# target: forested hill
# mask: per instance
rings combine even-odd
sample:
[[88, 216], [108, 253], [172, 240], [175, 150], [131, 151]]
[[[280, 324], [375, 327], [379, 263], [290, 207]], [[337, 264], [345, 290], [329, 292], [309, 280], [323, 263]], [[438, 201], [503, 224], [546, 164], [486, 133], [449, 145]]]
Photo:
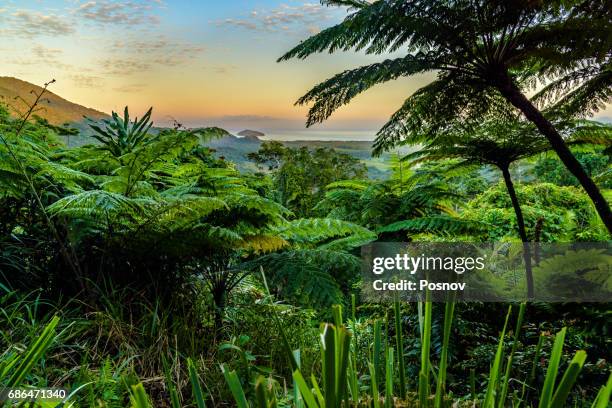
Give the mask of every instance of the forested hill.
[[[44, 108], [36, 112], [37, 115], [47, 120], [52, 124], [57, 125], [61, 125], [65, 123], [69, 123], [73, 124], [82, 122], [85, 116], [95, 119], [101, 119], [109, 116], [108, 114], [71, 102], [57, 95], [50, 91], [46, 91], [43, 98], [45, 102], [40, 105]], [[41, 87], [25, 81], [12, 77], [0, 77], [0, 101], [20, 111], [28, 110], [21, 98], [30, 104], [36, 97], [31, 91], [38, 93], [43, 89]]]
[[[364, 162], [367, 167], [369, 177], [378, 179], [385, 178], [389, 175], [389, 154], [385, 153], [382, 157], [374, 158], [371, 156], [372, 146], [372, 142], [366, 141], [323, 141], [314, 140], [310, 141], [282, 141], [283, 145], [290, 148], [294, 148], [307, 147], [311, 149], [324, 148], [331, 148], [339, 152], [348, 154]], [[249, 131], [248, 135], [240, 137], [229, 134], [220, 139], [210, 141], [206, 144], [215, 150], [217, 157], [221, 157], [236, 164], [240, 170], [254, 171], [258, 170], [257, 166], [252, 162], [247, 159], [247, 154], [257, 151], [264, 141], [251, 133], [256, 131]], [[260, 137], [264, 137], [265, 133], [257, 132]], [[246, 130], [237, 134], [245, 134]]]

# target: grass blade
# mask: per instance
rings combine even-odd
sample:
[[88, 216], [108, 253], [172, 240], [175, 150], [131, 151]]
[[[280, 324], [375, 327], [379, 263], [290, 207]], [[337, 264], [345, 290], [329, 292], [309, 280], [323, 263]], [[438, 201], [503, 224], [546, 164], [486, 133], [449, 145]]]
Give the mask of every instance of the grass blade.
[[[238, 408], [249, 408], [247, 400], [239, 378], [235, 371], [229, 371], [225, 365], [222, 365], [221, 368], [227, 383]], [[198, 408], [201, 408], [198, 404]]]
[[430, 363], [431, 334], [432, 318], [432, 303], [429, 299], [431, 295], [427, 291], [426, 300], [424, 307], [424, 311], [423, 330], [421, 340], [421, 367], [419, 375], [419, 383], [418, 394], [420, 407], [426, 407], [430, 391], [429, 383]]
[[192, 360], [188, 357], [187, 362], [189, 374], [193, 394], [198, 408], [204, 408], [206, 407], [203, 394], [195, 366]]
[[169, 393], [171, 406], [173, 408], [181, 408], [180, 399], [171, 374], [166, 358], [162, 354], [162, 363], [164, 371], [165, 383]]
[[538, 343], [537, 343], [532, 363], [532, 367], [529, 375], [527, 379], [523, 383], [521, 394], [520, 401], [525, 401], [529, 393], [527, 390], [527, 384], [531, 384], [534, 382], [539, 359], [540, 358], [540, 354], [545, 336], [541, 333], [538, 339]]
[[606, 385], [601, 388], [591, 408], [606, 408], [609, 406], [610, 398], [612, 391], [612, 372], [607, 381]]
[[539, 408], [549, 408], [552, 402], [554, 387], [562, 354], [562, 350], [567, 329], [565, 326], [555, 337], [555, 339], [552, 350], [540, 399]]
[[[60, 320], [58, 316], [54, 316], [33, 344], [22, 357], [18, 358], [11, 363], [11, 366], [19, 362], [20, 363], [5, 385], [5, 387], [9, 388], [18, 386], [36, 363], [42, 358], [44, 354], [55, 338], [55, 330]], [[7, 372], [11, 367], [6, 367]]]
[[149, 398], [146, 392], [142, 383], [138, 383], [138, 384], [131, 387], [130, 399], [132, 408], [152, 408]]
[[391, 347], [387, 349], [386, 358], [385, 386], [385, 408], [389, 408], [393, 407], [393, 392], [394, 370], [394, 349]]
[[374, 323], [374, 334], [372, 356], [372, 361], [377, 375], [379, 379], [382, 372], [381, 362], [382, 348], [382, 339], [381, 330], [382, 322], [377, 319]]
[[584, 350], [578, 350], [574, 356], [564, 374], [559, 385], [554, 394], [550, 407], [557, 408], [562, 408], [578, 376], [584, 365], [587, 355]]
[[502, 361], [504, 340], [507, 327], [511, 311], [511, 306], [508, 310], [503, 328], [501, 332], [497, 349], [492, 366], [491, 366], [487, 388], [483, 404], [483, 408], [493, 408], [495, 405], [495, 399]]
[[[303, 408], [304, 406], [304, 402], [299, 391], [296, 381], [294, 379], [293, 384], [294, 389], [293, 391], [294, 395], [293, 396], [294, 400], [293, 400], [295, 408]], [[299, 369], [301, 369], [301, 353], [299, 349], [293, 351], [293, 355]]]
[[448, 301], [445, 306], [445, 311], [442, 348], [440, 360], [436, 392], [434, 404], [435, 408], [442, 408], [445, 394], [448, 353], [450, 342], [450, 337], [454, 312], [455, 305], [454, 301]]
[[373, 364], [369, 363], [368, 365], [370, 373], [371, 383], [371, 396], [373, 404], [373, 408], [380, 408], [380, 398], [378, 388], [378, 383], [376, 374], [376, 370]]
[[406, 397], [406, 391], [407, 393], [406, 384], [404, 357], [403, 332], [402, 327], [400, 305], [399, 301], [396, 300], [394, 303], [395, 331], [396, 339], [396, 345], [398, 361], [399, 381], [399, 391], [398, 395], [403, 401]]
[[510, 377], [513, 361], [514, 355], [516, 351], [518, 344], [519, 337], [526, 308], [526, 304], [524, 301], [520, 306], [516, 324], [515, 329], [512, 348], [509, 357], [508, 356], [507, 364], [503, 381], [501, 395], [499, 399], [498, 406], [500, 408], [505, 407], [505, 403], [507, 398]]
[[293, 378], [298, 388], [303, 400], [308, 408], [320, 408], [318, 403], [316, 401], [314, 395], [304, 379], [300, 371], [297, 370], [293, 372]]

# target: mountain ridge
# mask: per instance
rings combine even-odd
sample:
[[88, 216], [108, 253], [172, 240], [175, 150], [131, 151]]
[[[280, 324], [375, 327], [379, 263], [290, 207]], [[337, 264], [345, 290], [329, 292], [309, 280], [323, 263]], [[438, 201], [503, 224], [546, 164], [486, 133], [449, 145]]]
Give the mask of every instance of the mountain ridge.
[[[39, 104], [42, 109], [37, 111], [35, 114], [52, 124], [57, 125], [80, 123], [87, 117], [96, 120], [110, 117], [110, 115], [92, 108], [89, 108], [67, 100], [56, 94], [50, 90], [46, 90], [40, 103]], [[0, 76], [0, 103], [4, 103], [8, 105], [11, 113], [16, 114], [15, 104], [20, 109], [28, 109], [20, 98], [24, 100], [29, 104], [33, 103], [36, 97], [31, 91], [38, 93], [44, 88], [23, 80], [14, 77]]]

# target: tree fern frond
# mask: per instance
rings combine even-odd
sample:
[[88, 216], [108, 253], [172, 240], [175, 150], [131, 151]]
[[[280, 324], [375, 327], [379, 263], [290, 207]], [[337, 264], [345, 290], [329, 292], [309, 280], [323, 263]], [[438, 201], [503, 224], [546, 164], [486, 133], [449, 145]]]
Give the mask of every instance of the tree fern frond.
[[423, 217], [410, 220], [396, 222], [382, 227], [376, 231], [380, 233], [385, 232], [391, 232], [404, 231], [412, 233], [425, 233], [458, 234], [472, 234], [480, 232], [488, 226], [486, 224], [476, 221], [453, 218], [448, 216], [431, 216], [427, 217]]
[[370, 231], [358, 225], [341, 220], [325, 218], [298, 219], [294, 221], [290, 221], [275, 228], [275, 232], [288, 241], [298, 243], [315, 243], [341, 237], [352, 236], [359, 236], [363, 237], [372, 235]]
[[147, 207], [151, 204], [156, 204], [148, 199], [131, 199], [123, 195], [100, 190], [92, 190], [83, 192], [65, 197], [59, 200], [47, 207], [48, 212], [55, 216], [67, 216], [77, 218], [89, 218], [104, 219], [111, 215], [115, 216], [119, 215], [131, 218], [138, 218], [147, 213]]
[[348, 189], [358, 191], [363, 191], [372, 183], [368, 180], [362, 180], [356, 179], [354, 180], [343, 180], [335, 182], [330, 184], [325, 187], [329, 190], [338, 189]]
[[316, 86], [298, 100], [295, 104], [300, 105], [315, 102], [309, 111], [306, 126], [309, 127], [317, 123], [321, 123], [331, 116], [333, 112], [343, 105], [347, 104], [356, 96], [377, 84], [390, 81], [403, 76], [407, 76], [431, 70], [436, 68], [436, 61], [427, 56], [419, 54], [414, 55], [410, 54], [404, 57], [395, 59], [389, 59], [382, 62], [342, 72]]
[[243, 248], [257, 255], [278, 251], [289, 246], [288, 242], [282, 238], [275, 235], [257, 234], [257, 235], [244, 236], [242, 243]]

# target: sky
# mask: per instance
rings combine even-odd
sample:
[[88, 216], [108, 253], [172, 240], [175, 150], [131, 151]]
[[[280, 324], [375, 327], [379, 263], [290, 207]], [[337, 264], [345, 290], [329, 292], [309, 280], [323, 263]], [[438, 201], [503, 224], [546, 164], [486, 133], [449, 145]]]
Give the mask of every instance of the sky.
[[276, 59], [308, 36], [342, 20], [347, 10], [322, 6], [315, 0], [126, 0], [0, 0], [0, 76], [13, 76], [39, 85], [55, 78], [51, 91], [71, 101], [106, 112], [122, 110], [126, 104], [134, 116], [153, 106], [156, 125], [166, 125], [176, 120], [188, 126], [221, 126], [233, 132], [248, 128], [275, 134], [298, 132], [302, 135], [336, 132], [373, 134], [402, 103], [404, 99], [433, 78], [433, 73], [403, 79], [372, 88], [336, 112], [326, 123], [308, 131], [303, 130], [307, 107], [294, 107], [294, 102], [314, 85], [343, 70], [378, 61], [388, 56], [372, 56], [356, 53], [321, 54], [307, 59], [278, 63]]

